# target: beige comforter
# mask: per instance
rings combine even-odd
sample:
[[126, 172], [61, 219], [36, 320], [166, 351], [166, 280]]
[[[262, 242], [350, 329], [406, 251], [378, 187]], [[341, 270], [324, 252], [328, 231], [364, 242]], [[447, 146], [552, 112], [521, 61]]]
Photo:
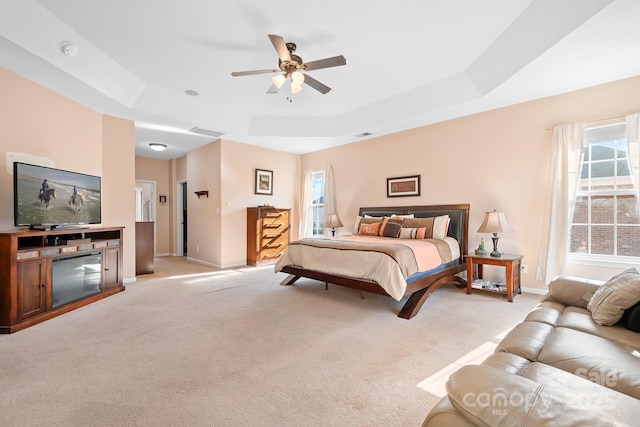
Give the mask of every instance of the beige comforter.
[[358, 236], [341, 236], [333, 238], [323, 238], [303, 239], [290, 243], [285, 253], [275, 265], [275, 271], [279, 272], [286, 266], [294, 266], [335, 275], [373, 281], [379, 284], [390, 296], [399, 301], [404, 296], [406, 289], [406, 279], [415, 273], [429, 270], [459, 257], [459, 246], [455, 239], [448, 237], [442, 240], [434, 239], [417, 240], [413, 239], [396, 239], [380, 237]]

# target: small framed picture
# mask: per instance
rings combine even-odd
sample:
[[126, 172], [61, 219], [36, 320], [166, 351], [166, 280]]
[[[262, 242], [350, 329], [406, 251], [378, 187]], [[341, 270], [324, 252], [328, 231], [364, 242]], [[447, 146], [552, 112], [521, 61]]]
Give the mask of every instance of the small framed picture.
[[420, 196], [420, 175], [416, 175], [414, 176], [392, 178], [387, 178], [387, 197], [397, 197], [416, 196]]
[[166, 195], [159, 195], [159, 202], [162, 203], [166, 203], [167, 199]]
[[273, 171], [260, 169], [255, 169], [255, 194], [273, 195]]

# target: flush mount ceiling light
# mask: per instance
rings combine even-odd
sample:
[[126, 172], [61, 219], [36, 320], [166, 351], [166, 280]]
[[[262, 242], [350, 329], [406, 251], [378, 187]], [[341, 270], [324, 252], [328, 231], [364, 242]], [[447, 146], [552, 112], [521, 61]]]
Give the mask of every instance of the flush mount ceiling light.
[[199, 96], [199, 92], [195, 91], [196, 90], [187, 89], [186, 91], [185, 89], [185, 94], [189, 95], [190, 96]]
[[153, 150], [158, 151], [164, 151], [167, 147], [167, 145], [159, 143], [150, 143], [149, 145]]

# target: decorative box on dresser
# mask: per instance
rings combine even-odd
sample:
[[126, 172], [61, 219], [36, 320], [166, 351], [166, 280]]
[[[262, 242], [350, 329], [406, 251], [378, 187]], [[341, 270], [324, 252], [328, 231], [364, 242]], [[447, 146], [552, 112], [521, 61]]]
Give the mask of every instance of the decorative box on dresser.
[[282, 255], [289, 243], [290, 215], [290, 209], [282, 208], [278, 208], [271, 206], [247, 207], [247, 264], [251, 266], [257, 266], [275, 263]]
[[16, 231], [0, 232], [0, 333], [5, 334], [15, 332], [114, 294], [125, 290], [122, 274], [122, 249], [123, 227], [101, 227], [95, 228], [71, 230]]

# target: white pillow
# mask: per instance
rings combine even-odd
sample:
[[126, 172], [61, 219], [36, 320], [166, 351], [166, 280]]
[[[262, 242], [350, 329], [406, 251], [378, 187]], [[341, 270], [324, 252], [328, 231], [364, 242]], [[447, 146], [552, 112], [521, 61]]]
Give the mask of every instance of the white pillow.
[[434, 239], [443, 239], [447, 236], [450, 218], [449, 219], [449, 215], [441, 215], [443, 216], [438, 216], [434, 218], [432, 237]]
[[612, 326], [622, 318], [624, 311], [640, 301], [640, 272], [635, 268], [630, 268], [615, 276], [601, 286], [594, 294], [586, 307], [591, 311], [592, 317], [596, 323], [606, 326]]
[[361, 216], [357, 216], [356, 218], [352, 232], [353, 235], [358, 235], [360, 223], [363, 217]]

